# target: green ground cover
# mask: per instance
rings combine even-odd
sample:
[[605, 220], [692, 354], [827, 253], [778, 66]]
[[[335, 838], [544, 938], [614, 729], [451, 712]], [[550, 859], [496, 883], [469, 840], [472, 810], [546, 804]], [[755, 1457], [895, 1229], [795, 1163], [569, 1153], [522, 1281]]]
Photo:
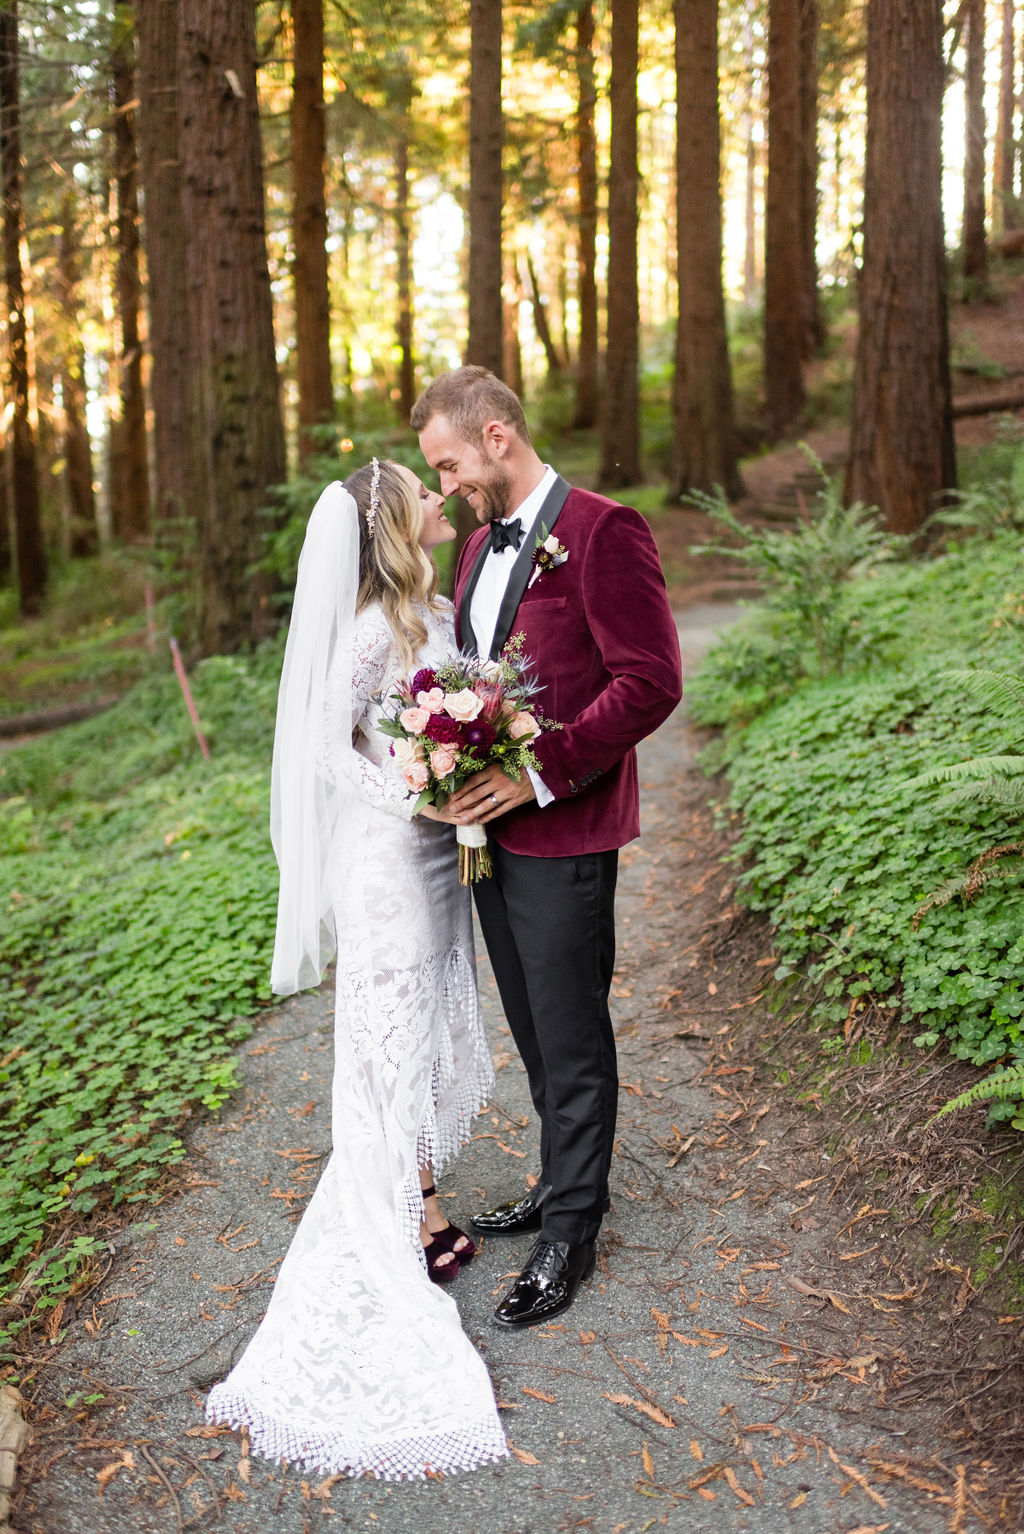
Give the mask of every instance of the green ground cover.
[[[1021, 751], [1024, 718], [1010, 719], [950, 672], [981, 669], [1024, 675], [1024, 572], [1020, 531], [1011, 527], [988, 538], [970, 537], [939, 556], [881, 566], [837, 590], [837, 620], [847, 633], [842, 666], [822, 671], [810, 640], [782, 599], [752, 615], [711, 652], [690, 694], [699, 721], [724, 728], [712, 756], [728, 772], [728, 815], [737, 828], [741, 899], [771, 917], [781, 978], [799, 969], [821, 988], [818, 1017], [839, 1045], [850, 1009], [869, 997], [913, 1019], [922, 1046], [944, 1038], [957, 1056], [982, 1066], [1024, 1058], [1024, 884], [1018, 855], [970, 899], [955, 898], [915, 916], [930, 896], [989, 848], [1021, 839], [1020, 815], [988, 796], [951, 798], [949, 784], [916, 782], [931, 769], [973, 758]], [[996, 1100], [992, 1116], [1005, 1119], [1021, 1113], [1019, 1101]]]
[[0, 1286], [56, 1301], [92, 1242], [87, 1232], [111, 1206], [145, 1200], [164, 1166], [182, 1156], [181, 1125], [195, 1104], [217, 1105], [233, 1085], [232, 1051], [267, 994], [277, 876], [268, 839], [269, 762], [281, 645], [275, 641], [248, 658], [215, 657], [196, 667], [192, 686], [213, 759], [201, 759], [174, 678], [146, 679], [104, 714], [0, 757], [0, 1017]]

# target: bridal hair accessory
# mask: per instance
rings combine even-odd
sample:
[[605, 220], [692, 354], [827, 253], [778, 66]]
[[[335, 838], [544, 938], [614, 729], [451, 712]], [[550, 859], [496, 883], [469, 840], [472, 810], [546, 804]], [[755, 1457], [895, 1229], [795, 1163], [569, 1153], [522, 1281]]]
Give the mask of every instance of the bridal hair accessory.
[[379, 494], [381, 467], [379, 460], [373, 456], [372, 461], [372, 472], [369, 502], [366, 519], [368, 534], [372, 539], [374, 535], [374, 523], [380, 505]]

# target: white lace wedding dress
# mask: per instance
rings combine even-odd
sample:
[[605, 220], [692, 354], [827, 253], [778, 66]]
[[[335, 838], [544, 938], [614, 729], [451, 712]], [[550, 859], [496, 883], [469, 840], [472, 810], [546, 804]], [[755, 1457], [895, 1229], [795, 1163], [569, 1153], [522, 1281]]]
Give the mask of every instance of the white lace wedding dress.
[[[494, 1078], [478, 1012], [469, 895], [458, 885], [454, 829], [412, 815], [413, 802], [389, 760], [389, 740], [375, 729], [382, 712], [378, 699], [401, 675], [389, 624], [376, 603], [355, 619], [351, 715], [343, 699], [329, 702], [321, 771], [330, 775], [333, 761], [348, 762], [350, 807], [331, 869], [337, 936], [333, 1153], [284, 1259], [265, 1318], [232, 1372], [207, 1397], [207, 1419], [247, 1428], [255, 1451], [324, 1472], [398, 1480], [473, 1468], [508, 1454], [487, 1370], [463, 1331], [454, 1301], [428, 1279], [418, 1232], [422, 1208], [417, 1165], [443, 1166], [469, 1137], [472, 1118], [487, 1098]], [[440, 614], [423, 611], [429, 633], [416, 667], [437, 665], [455, 650], [450, 607]], [[335, 748], [357, 723], [356, 753]]]

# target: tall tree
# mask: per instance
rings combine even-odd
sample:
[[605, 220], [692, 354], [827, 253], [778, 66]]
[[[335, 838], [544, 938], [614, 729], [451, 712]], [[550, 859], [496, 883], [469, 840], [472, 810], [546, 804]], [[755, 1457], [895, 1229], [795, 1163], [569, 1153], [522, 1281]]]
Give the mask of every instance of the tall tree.
[[469, 185], [468, 336], [466, 362], [487, 367], [500, 376], [503, 370], [502, 256], [502, 157], [503, 135], [502, 94], [502, 0], [470, 0]]
[[768, 12], [768, 171], [765, 218], [765, 315], [764, 363], [766, 406], [769, 431], [779, 437], [795, 424], [803, 409], [805, 400], [802, 360], [805, 350], [805, 243], [802, 228], [804, 217], [804, 173], [801, 71], [801, 0], [771, 0]]
[[112, 425], [111, 504], [115, 533], [131, 542], [149, 533], [150, 505], [145, 399], [139, 322], [141, 297], [138, 179], [138, 157], [134, 119], [136, 100], [135, 43], [132, 0], [115, 0], [111, 57], [117, 261], [116, 286], [120, 340], [118, 360], [120, 416]]
[[603, 488], [618, 488], [638, 483], [641, 478], [639, 387], [639, 306], [637, 265], [638, 189], [637, 137], [638, 0], [611, 0], [611, 131], [608, 194], [608, 232], [609, 240], [607, 322], [604, 391], [601, 415], [601, 452], [598, 483]]
[[577, 177], [577, 288], [579, 326], [574, 428], [581, 429], [592, 427], [597, 420], [599, 379], [599, 334], [596, 268], [596, 245], [598, 218], [598, 182], [594, 56], [595, 28], [593, 0], [585, 0], [578, 6], [576, 18], [575, 61], [578, 98], [576, 119]]
[[58, 257], [58, 302], [63, 320], [58, 361], [62, 397], [65, 504], [69, 528], [68, 549], [73, 558], [94, 554], [98, 546], [97, 512], [93, 481], [91, 447], [86, 415], [87, 394], [85, 373], [86, 357], [81, 335], [79, 242], [77, 224], [77, 201], [72, 182], [62, 201]]
[[818, 0], [800, 0], [800, 76], [801, 187], [800, 210], [800, 226], [803, 257], [802, 264], [803, 358], [811, 358], [820, 348], [825, 338], [819, 292], [817, 254], [817, 226], [819, 159], [818, 141], [819, 43], [819, 23]]
[[890, 530], [909, 534], [919, 530], [941, 494], [955, 484], [941, 189], [941, 130], [943, 89], [942, 0], [869, 0], [867, 16], [867, 134], [864, 204], [864, 254], [859, 286], [859, 324], [846, 495], [879, 506]]
[[1001, 20], [999, 91], [997, 125], [994, 147], [993, 180], [993, 225], [1000, 233], [1006, 226], [1007, 203], [1013, 197], [1016, 148], [1014, 132], [1016, 49], [1015, 32], [1015, 0], [1003, 0]]
[[[178, 0], [145, 0], [138, 13], [140, 115], [139, 134], [143, 189], [148, 312], [156, 490], [156, 516], [162, 538], [183, 534], [185, 519], [193, 516], [201, 482], [198, 422], [193, 413], [189, 376], [189, 322], [178, 101]], [[173, 537], [180, 547], [183, 537]]]
[[987, 262], [985, 220], [985, 0], [965, 0], [966, 32], [966, 140], [964, 176], [963, 255], [964, 276], [983, 283], [987, 275]]
[[267, 488], [284, 479], [286, 462], [274, 343], [272, 301], [267, 259], [253, 8], [227, 0], [179, 0], [179, 151], [183, 168], [182, 194], [189, 321], [189, 382], [200, 449], [200, 483], [196, 486], [199, 540], [199, 641], [204, 654], [229, 652], [272, 629], [266, 583], [252, 573]]
[[673, 401], [674, 423], [671, 497], [677, 499], [693, 488], [709, 491], [720, 484], [731, 497], [741, 491], [735, 451], [733, 406], [722, 283], [722, 226], [718, 54], [718, 0], [674, 0], [677, 156], [676, 161], [678, 310]]
[[291, 103], [293, 214], [293, 276], [300, 463], [316, 448], [316, 438], [310, 429], [330, 421], [333, 416], [330, 345], [330, 312], [327, 247], [327, 219], [324, 174], [326, 147], [323, 67], [324, 59], [323, 0], [292, 0], [293, 46], [293, 78]]
[[413, 279], [413, 237], [411, 208], [410, 159], [412, 128], [411, 120], [413, 81], [407, 70], [403, 70], [397, 89], [397, 107], [395, 161], [396, 188], [395, 193], [396, 280], [398, 309], [396, 329], [399, 355], [398, 416], [403, 425], [407, 423], [415, 401], [414, 308]]
[[47, 583], [47, 562], [41, 522], [38, 468], [30, 416], [29, 395], [29, 366], [25, 300], [20, 246], [23, 226], [21, 159], [18, 0], [6, 0], [0, 10], [0, 166], [3, 196], [3, 239], [7, 310], [8, 386], [12, 411], [9, 441], [11, 497], [13, 508], [20, 610], [28, 618], [39, 614]]

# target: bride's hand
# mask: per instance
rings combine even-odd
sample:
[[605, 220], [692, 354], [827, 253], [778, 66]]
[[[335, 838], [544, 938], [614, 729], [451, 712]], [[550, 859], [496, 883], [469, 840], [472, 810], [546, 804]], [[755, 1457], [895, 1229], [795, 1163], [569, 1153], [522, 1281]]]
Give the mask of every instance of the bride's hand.
[[453, 811], [450, 804], [440, 811], [436, 806], [427, 804], [418, 811], [418, 815], [430, 820], [446, 824], [458, 826], [467, 823], [469, 817], [464, 814], [460, 815]]

